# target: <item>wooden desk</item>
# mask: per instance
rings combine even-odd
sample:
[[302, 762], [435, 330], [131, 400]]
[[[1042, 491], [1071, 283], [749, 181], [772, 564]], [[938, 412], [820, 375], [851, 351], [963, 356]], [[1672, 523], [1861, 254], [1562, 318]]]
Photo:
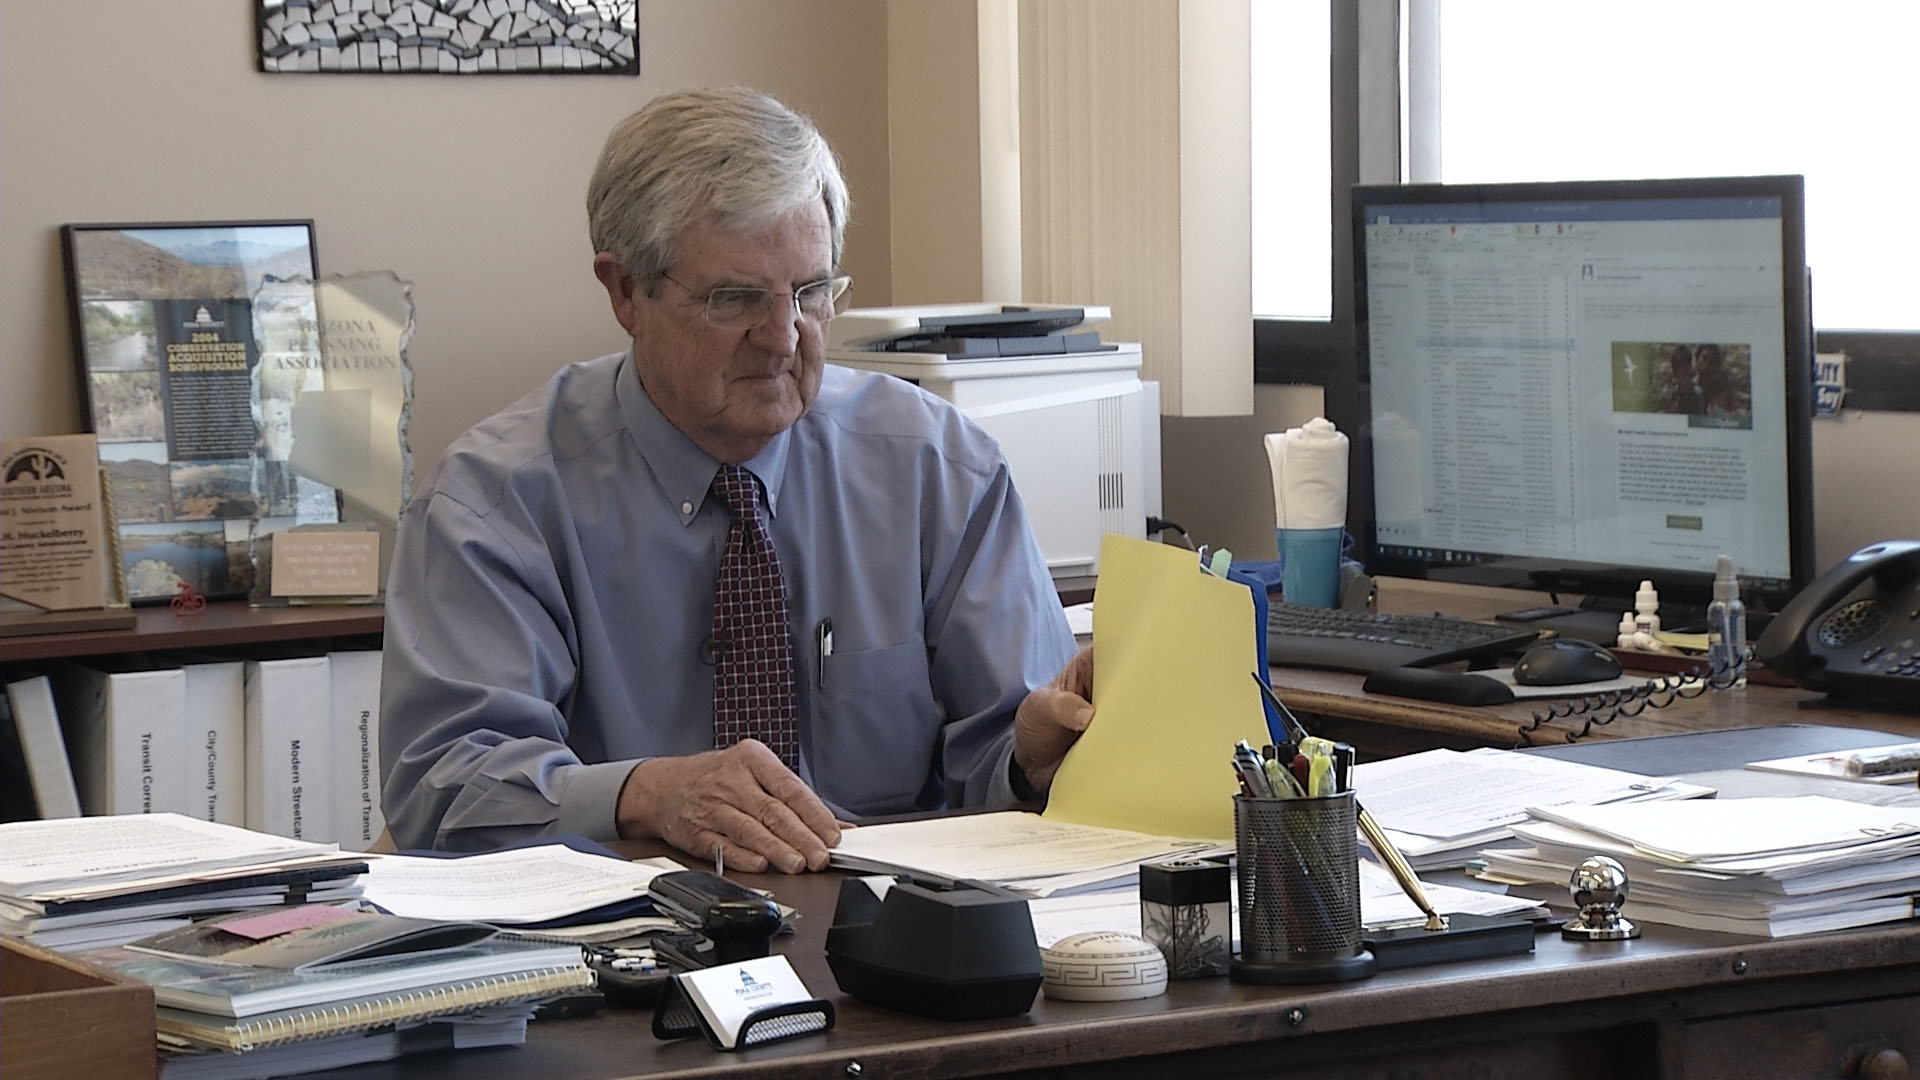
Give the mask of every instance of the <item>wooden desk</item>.
[[832, 1031], [737, 1054], [713, 1052], [699, 1039], [664, 1044], [650, 1034], [648, 1013], [611, 1008], [592, 1018], [535, 1022], [524, 1048], [433, 1055], [328, 1074], [339, 1078], [590, 1078], [739, 1076], [759, 1078], [1138, 1077], [1440, 1078], [1445, 1077], [1738, 1078], [1844, 1076], [1865, 1053], [1891, 1049], [1920, 1062], [1920, 923], [1770, 942], [1649, 926], [1637, 941], [1582, 946], [1542, 933], [1534, 955], [1389, 972], [1339, 987], [1246, 987], [1223, 979], [1176, 982], [1165, 996], [1138, 1002], [1099, 1004], [1037, 1000], [1030, 1014], [990, 1021], [940, 1022], [892, 1011], [840, 995], [824, 959], [824, 939], [837, 893], [835, 874], [794, 877], [738, 875], [803, 911], [796, 936], [778, 943], [812, 991], [834, 1001], [838, 1022]]

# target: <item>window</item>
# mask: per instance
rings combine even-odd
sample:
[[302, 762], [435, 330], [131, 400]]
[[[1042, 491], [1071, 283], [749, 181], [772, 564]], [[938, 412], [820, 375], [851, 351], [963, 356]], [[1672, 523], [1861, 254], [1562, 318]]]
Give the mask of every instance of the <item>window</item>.
[[[1807, 242], [1816, 324], [1825, 329], [1920, 330], [1919, 215], [1906, 210], [1915, 196], [1920, 153], [1910, 135], [1920, 120], [1909, 64], [1913, 41], [1920, 38], [1920, 6], [1905, 0], [1860, 0], [1828, 6], [1780, 0], [1675, 3], [1658, 0], [1618, 0], [1603, 7], [1520, 0], [1432, 1], [1438, 17], [1409, 20], [1408, 57], [1433, 57], [1437, 72], [1408, 71], [1407, 86], [1436, 86], [1435, 100], [1409, 103], [1410, 161], [1437, 161], [1438, 174], [1408, 179], [1451, 183], [1797, 173], [1807, 177]], [[1438, 40], [1411, 40], [1431, 27]]]
[[1256, 317], [1326, 320], [1332, 312], [1332, 241], [1329, 59], [1330, 5], [1257, 0], [1251, 5], [1252, 65], [1252, 304]]

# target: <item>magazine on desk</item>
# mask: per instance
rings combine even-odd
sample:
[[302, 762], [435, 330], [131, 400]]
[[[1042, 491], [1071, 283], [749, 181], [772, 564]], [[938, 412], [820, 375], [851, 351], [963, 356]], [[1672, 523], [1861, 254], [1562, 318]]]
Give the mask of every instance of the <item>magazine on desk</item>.
[[129, 950], [225, 965], [295, 971], [386, 956], [420, 956], [492, 937], [497, 929], [481, 922], [448, 922], [404, 917], [321, 904], [274, 908], [265, 912], [243, 911], [202, 921], [130, 943]]

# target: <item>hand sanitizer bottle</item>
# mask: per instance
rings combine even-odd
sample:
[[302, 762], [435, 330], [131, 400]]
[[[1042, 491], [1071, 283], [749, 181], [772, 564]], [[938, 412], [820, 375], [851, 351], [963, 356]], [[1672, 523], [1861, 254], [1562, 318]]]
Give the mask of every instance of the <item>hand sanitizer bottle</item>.
[[1707, 610], [1708, 634], [1708, 658], [1711, 669], [1736, 685], [1745, 682], [1746, 628], [1744, 606], [1740, 598], [1736, 572], [1729, 556], [1719, 555], [1712, 590], [1712, 599]]

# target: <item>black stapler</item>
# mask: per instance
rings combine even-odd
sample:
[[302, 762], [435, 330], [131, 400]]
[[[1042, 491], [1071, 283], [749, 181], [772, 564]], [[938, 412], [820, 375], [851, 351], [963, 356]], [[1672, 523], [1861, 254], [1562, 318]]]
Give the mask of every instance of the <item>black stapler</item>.
[[844, 880], [826, 943], [827, 961], [841, 990], [861, 1000], [938, 1019], [977, 1019], [1013, 1015], [1029, 1011], [1042, 982], [1042, 963], [1027, 902], [1016, 894], [989, 886], [963, 885], [944, 890], [906, 880], [893, 884], [882, 899], [868, 880]]

